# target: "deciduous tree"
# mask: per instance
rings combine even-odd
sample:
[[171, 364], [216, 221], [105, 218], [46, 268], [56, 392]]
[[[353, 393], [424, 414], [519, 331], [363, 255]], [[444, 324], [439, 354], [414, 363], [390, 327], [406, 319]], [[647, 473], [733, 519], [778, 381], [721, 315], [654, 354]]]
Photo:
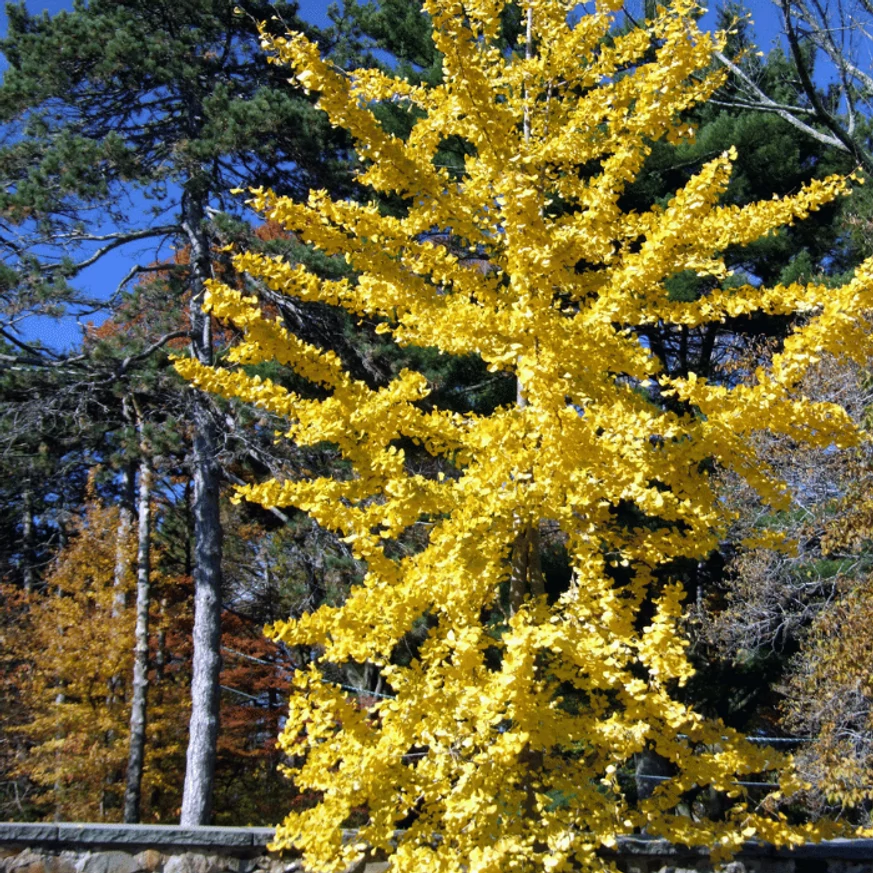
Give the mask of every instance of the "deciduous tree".
[[[724, 659], [733, 675], [764, 703], [754, 714], [759, 726], [769, 724], [768, 734], [778, 730], [795, 746], [798, 768], [811, 785], [802, 802], [810, 815], [839, 814], [869, 821], [869, 778], [873, 748], [870, 693], [865, 653], [871, 644], [869, 621], [871, 505], [871, 447], [868, 439], [858, 447], [798, 451], [794, 441], [783, 436], [759, 435], [761, 456], [793, 487], [791, 505], [774, 513], [735, 478], [725, 478], [722, 498], [737, 511], [734, 532], [778, 532], [788, 543], [774, 547], [739, 549], [728, 564], [722, 592], [713, 592], [705, 599], [698, 631], [712, 645], [706, 652], [712, 660]], [[826, 357], [808, 372], [801, 387], [804, 396], [841, 404], [858, 422], [869, 425], [871, 398], [869, 367], [847, 366]]]
[[[18, 768], [42, 789], [38, 804], [60, 818], [105, 818], [118, 803], [110, 796], [119, 791], [118, 776], [123, 771], [127, 750], [127, 706], [124, 698], [131, 666], [132, 614], [118, 595], [130, 592], [133, 582], [130, 559], [133, 541], [129, 527], [125, 542], [119, 543], [119, 508], [101, 506], [93, 497], [68, 548], [63, 551], [47, 581], [49, 594], [31, 594], [28, 611], [19, 618], [18, 642], [29, 650], [27, 675], [19, 685], [31, 718], [22, 730], [31, 748]], [[116, 570], [120, 551], [124, 570], [120, 578]]]
[[[621, 198], [656, 140], [690, 135], [681, 114], [711, 95], [722, 79], [704, 74], [719, 41], [696, 30], [691, 3], [678, 2], [638, 28], [611, 33], [613, 3], [576, 19], [571, 2], [536, 0], [522, 5], [528, 30], [517, 53], [498, 49], [503, 2], [425, 2], [444, 61], [441, 83], [421, 87], [368, 69], [346, 76], [321, 60], [317, 47], [298, 34], [263, 41], [319, 99], [334, 124], [350, 130], [365, 166], [358, 181], [404, 201], [399, 215], [314, 193], [305, 203], [256, 190], [253, 205], [329, 254], [345, 253], [358, 280], [320, 281], [304, 268], [252, 254], [238, 254], [234, 263], [285, 294], [331, 302], [373, 319], [401, 345], [435, 346], [447, 354], [474, 354], [517, 379], [518, 402], [483, 416], [427, 407], [428, 382], [410, 369], [376, 391], [345, 373], [336, 356], [299, 341], [237, 290], [212, 282], [207, 307], [242, 328], [246, 339], [230, 353], [236, 373], [181, 360], [177, 367], [204, 388], [253, 402], [290, 418], [288, 435], [303, 443], [335, 442], [349, 464], [348, 476], [296, 477], [241, 488], [241, 494], [266, 506], [296, 505], [344, 536], [367, 566], [367, 577], [344, 604], [272, 626], [277, 640], [320, 647], [321, 658], [299, 674], [282, 743], [302, 760], [293, 777], [322, 798], [313, 809], [291, 814], [277, 832], [278, 845], [301, 844], [311, 865], [338, 870], [370, 844], [385, 850], [405, 873], [464, 867], [472, 871], [598, 867], [598, 850], [639, 827], [682, 843], [729, 851], [751, 836], [783, 844], [813, 834], [751, 806], [737, 782], [747, 774], [779, 773], [772, 796], [799, 788], [787, 758], [752, 744], [683, 701], [681, 689], [692, 673], [681, 628], [683, 589], [669, 570], [678, 560], [704, 558], [725, 534], [731, 519], [713, 484], [712, 469], [731, 470], [775, 508], [787, 505], [789, 486], [763, 462], [750, 435], [759, 430], [788, 435], [801, 446], [847, 445], [858, 439], [856, 426], [839, 405], [809, 401], [798, 394], [802, 376], [823, 351], [861, 359], [869, 347], [866, 313], [873, 302], [873, 264], [865, 262], [841, 289], [798, 283], [768, 287], [731, 283], [722, 253], [790, 225], [849, 190], [844, 177], [814, 181], [791, 196], [738, 207], [717, 205], [730, 177], [732, 152], [713, 157], [665, 204], [627, 212]], [[690, 328], [758, 312], [799, 319], [751, 385], [730, 386], [693, 372], [671, 373], [640, 338], [651, 323]], [[364, 712], [326, 675], [331, 663], [377, 664], [391, 693]], [[274, 357], [323, 387], [324, 398], [305, 398], [244, 368]], [[634, 797], [616, 774], [644, 749], [658, 754], [666, 768], [654, 790]], [[558, 529], [572, 571], [559, 587], [545, 587], [536, 540], [551, 528]], [[679, 813], [686, 791], [708, 785], [730, 798], [723, 821], [695, 820]], [[405, 143], [384, 130], [372, 109], [384, 101], [409, 104], [415, 119]], [[687, 301], [670, 296], [669, 280], [688, 271], [715, 280], [708, 292]], [[434, 156], [447, 135], [469, 146], [461, 173], [434, 164]], [[366, 810], [359, 843], [344, 844], [341, 828], [354, 808]], [[417, 443], [443, 466], [415, 470], [408, 462]], [[426, 629], [408, 662], [397, 651], [417, 625]], [[410, 529], [428, 531], [416, 549], [404, 547]]]

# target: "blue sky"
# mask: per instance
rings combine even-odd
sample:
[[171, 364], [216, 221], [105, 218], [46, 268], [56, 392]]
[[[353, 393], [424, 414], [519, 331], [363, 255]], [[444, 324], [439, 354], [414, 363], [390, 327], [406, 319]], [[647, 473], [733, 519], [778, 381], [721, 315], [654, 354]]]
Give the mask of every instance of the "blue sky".
[[[136, 263], [147, 264], [171, 255], [170, 248], [156, 249], [154, 240], [147, 245], [134, 243], [106, 255], [96, 264], [81, 273], [75, 284], [89, 296], [101, 299], [110, 296], [121, 280]], [[77, 346], [81, 340], [82, 330], [73, 318], [57, 319], [33, 318], [23, 327], [22, 336], [29, 340], [37, 339], [57, 350], [65, 350]], [[324, 26], [328, 25], [327, 10], [329, 4], [315, 0], [300, 0], [301, 16], [309, 22]], [[25, 6], [33, 15], [47, 10], [50, 15], [73, 8], [73, 0], [26, 0]], [[0, 0], [0, 35], [5, 35], [7, 28], [7, 19], [4, 1]], [[86, 319], [99, 324], [106, 316], [94, 315]], [[0, 54], [0, 74], [6, 68], [5, 60]], [[109, 228], [96, 232], [108, 232]]]
[[[122, 278], [134, 264], [154, 262], [159, 255], [165, 257], [170, 254], [169, 250], [157, 251], [152, 241], [151, 250], [146, 246], [133, 244], [104, 257], [98, 264], [83, 272], [76, 282], [89, 296], [104, 298], [109, 296]], [[81, 330], [74, 320], [33, 319], [24, 332], [26, 338], [37, 339], [58, 350], [76, 346], [81, 339]], [[755, 33], [762, 50], [768, 50], [779, 37], [779, 18], [772, 0], [747, 0], [747, 5], [752, 13]], [[300, 11], [303, 18], [317, 25], [326, 25], [328, 3], [311, 0], [300, 0]], [[26, 7], [32, 14], [46, 10], [53, 15], [62, 10], [72, 8], [72, 0], [26, 0]], [[0, 11], [0, 34], [5, 35], [7, 26], [5, 4]], [[710, 11], [704, 19], [704, 24], [713, 24], [715, 14]], [[5, 67], [5, 62], [0, 55], [0, 74]]]

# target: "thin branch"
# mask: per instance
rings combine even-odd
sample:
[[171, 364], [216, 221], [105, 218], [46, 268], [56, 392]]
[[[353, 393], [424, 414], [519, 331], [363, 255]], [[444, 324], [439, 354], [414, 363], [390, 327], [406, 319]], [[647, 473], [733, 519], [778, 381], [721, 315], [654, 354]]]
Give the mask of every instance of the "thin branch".
[[[769, 112], [775, 112], [779, 111], [811, 116], [815, 117], [816, 114], [814, 110], [807, 107], [798, 107], [772, 102], [771, 104], [763, 105], [759, 102], [755, 102], [750, 100], [730, 99], [721, 100], [712, 98], [707, 102], [712, 105], [728, 108], [734, 108], [754, 110]], [[833, 143], [839, 147], [839, 143]]]
[[190, 338], [190, 332], [183, 330], [170, 332], [166, 334], [139, 353], [127, 356], [122, 362], [116, 371], [116, 375], [120, 376], [125, 374], [132, 364], [147, 358], [167, 343], [175, 339], [184, 338]]
[[[833, 29], [822, 27], [817, 19], [803, 3], [797, 2], [798, 13], [800, 17], [810, 30], [810, 37], [817, 47], [827, 54], [834, 65], [838, 68], [844, 88], [849, 89], [846, 80], [846, 71], [860, 81], [864, 89], [873, 92], [873, 78], [857, 65], [853, 63], [850, 57], [836, 45], [832, 35]], [[820, 4], [815, 3], [820, 20], [828, 21], [827, 12]], [[845, 30], [851, 30], [848, 24], [844, 24]]]
[[189, 266], [182, 264], [156, 264], [144, 266], [138, 264], [133, 266], [118, 284], [115, 290], [109, 298], [103, 302], [101, 308], [105, 308], [112, 305], [112, 302], [118, 298], [126, 285], [135, 277], [140, 274], [148, 272], [177, 271], [187, 270]]
[[[784, 107], [773, 100], [751, 80], [741, 68], [730, 60], [721, 51], [715, 51], [714, 56], [754, 94], [756, 101], [750, 104], [746, 104], [744, 108], [753, 108], [774, 113], [778, 115], [786, 121], [821, 143], [847, 152], [855, 155], [855, 149], [844, 143], [842, 139], [836, 136], [830, 136], [812, 127], [796, 117], [793, 111]], [[731, 101], [728, 105], [737, 105]]]
[[[248, 483], [225, 468], [223, 472], [226, 478], [232, 483], [238, 486], [244, 486]], [[275, 507], [268, 507], [268, 510], [277, 518], [285, 524], [290, 524], [291, 520], [289, 516], [284, 513], [279, 509]]]
[[842, 126], [823, 105], [811, 77], [801, 50], [800, 42], [791, 17], [790, 0], [781, 0], [786, 34], [802, 86], [819, 119], [826, 125], [843, 145], [843, 150], [854, 156], [867, 172], [873, 172], [873, 159], [859, 143], [848, 134]]
[[228, 692], [259, 703], [262, 702], [259, 698], [251, 695], [247, 693], [231, 687], [224, 685], [220, 685], [221, 690]]
[[[180, 229], [178, 225], [165, 225], [152, 228], [146, 228], [139, 231], [135, 231], [121, 235], [108, 235], [104, 238], [113, 240], [99, 249], [87, 258], [73, 265], [73, 274], [78, 273], [97, 262], [107, 253], [123, 245], [136, 240], [160, 236], [177, 235]], [[47, 266], [43, 272], [50, 273], [56, 272], [62, 269], [62, 264]]]
[[[70, 359], [59, 355], [49, 349], [35, 346], [20, 340], [4, 328], [0, 327], [0, 336], [8, 342], [24, 352], [26, 356], [4, 356], [4, 359], [11, 360], [16, 360], [20, 363], [23, 363], [23, 357], [29, 358], [35, 361], [45, 361], [39, 366], [53, 366], [57, 364], [65, 364]], [[54, 363], [48, 360], [53, 359]], [[73, 360], [78, 360], [78, 357]]]

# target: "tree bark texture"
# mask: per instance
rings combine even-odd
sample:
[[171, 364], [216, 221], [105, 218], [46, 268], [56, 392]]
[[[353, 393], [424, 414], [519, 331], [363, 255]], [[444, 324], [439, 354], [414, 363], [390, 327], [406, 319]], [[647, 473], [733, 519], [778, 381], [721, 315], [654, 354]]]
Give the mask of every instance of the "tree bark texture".
[[141, 787], [144, 764], [147, 716], [149, 616], [150, 600], [150, 549], [151, 522], [150, 503], [152, 483], [152, 471], [149, 459], [144, 454], [139, 465], [137, 573], [135, 640], [128, 762], [124, 800], [124, 823], [139, 823], [140, 815]]
[[[194, 487], [194, 608], [192, 700], [186, 768], [180, 823], [185, 826], [207, 825], [211, 821], [217, 744], [220, 695], [221, 575], [222, 537], [219, 508], [220, 470], [218, 462], [219, 432], [210, 411], [208, 399], [197, 390], [193, 397], [194, 434], [192, 460]], [[208, 238], [204, 226], [204, 197], [190, 191], [183, 197], [183, 224], [190, 249], [192, 351], [199, 362], [212, 364], [211, 319], [201, 311], [206, 280], [210, 273]]]
[[22, 523], [22, 557], [21, 561], [22, 573], [22, 582], [24, 590], [29, 593], [33, 591], [35, 579], [35, 535], [33, 490], [31, 481], [28, 477], [23, 494]]
[[121, 471], [122, 480], [116, 538], [116, 551], [113, 584], [114, 589], [112, 614], [114, 619], [119, 617], [127, 605], [126, 577], [130, 568], [128, 550], [133, 518], [135, 479], [134, 467], [132, 463], [125, 463]]

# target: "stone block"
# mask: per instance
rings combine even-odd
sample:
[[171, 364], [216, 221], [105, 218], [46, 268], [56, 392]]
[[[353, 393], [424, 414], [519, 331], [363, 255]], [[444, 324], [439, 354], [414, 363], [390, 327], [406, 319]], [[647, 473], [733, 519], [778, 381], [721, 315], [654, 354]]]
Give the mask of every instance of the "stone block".
[[808, 843], [793, 849], [783, 849], [776, 852], [777, 857], [793, 857], [799, 860], [836, 860], [864, 862], [873, 870], [873, 839], [863, 838], [855, 838], [849, 839], [841, 838], [814, 843]]
[[39, 852], [28, 848], [9, 857], [0, 862], [0, 869], [5, 873], [46, 873], [45, 856]]
[[108, 851], [106, 852], [89, 852], [81, 856], [76, 866], [76, 873], [138, 873], [140, 867], [130, 853], [119, 851]]
[[57, 840], [58, 825], [53, 823], [37, 823], [3, 822], [2, 827], [2, 841], [7, 844], [16, 844], [32, 848], [36, 847], [42, 844], [50, 844]]
[[[253, 870], [260, 871], [265, 871], [265, 873], [305, 873], [304, 867], [301, 859], [298, 858], [294, 859], [282, 858], [277, 855], [269, 855], [253, 859]], [[252, 873], [252, 871], [243, 871], [243, 873]]]
[[270, 873], [306, 873], [301, 860], [299, 859], [285, 860], [273, 858], [266, 870]]
[[228, 848], [262, 849], [274, 837], [274, 830], [266, 828], [218, 827], [208, 826], [186, 827], [167, 825], [72, 824], [55, 825], [58, 839], [66, 845], [118, 846], [123, 847], [182, 849], [189, 848], [211, 847], [215, 849]]
[[76, 873], [77, 854], [68, 850], [56, 855], [54, 854], [46, 858], [46, 867], [47, 873]]
[[155, 849], [148, 849], [138, 853], [134, 857], [139, 869], [148, 873], [153, 873], [160, 868], [165, 859], [164, 855]]
[[251, 845], [257, 848], [264, 848], [275, 838], [275, 828], [253, 827], [239, 830], [244, 830], [251, 836]]
[[239, 863], [237, 859], [215, 855], [208, 855], [192, 852], [184, 852], [170, 856], [164, 863], [163, 873], [224, 873], [224, 871], [234, 871], [238, 869]]

